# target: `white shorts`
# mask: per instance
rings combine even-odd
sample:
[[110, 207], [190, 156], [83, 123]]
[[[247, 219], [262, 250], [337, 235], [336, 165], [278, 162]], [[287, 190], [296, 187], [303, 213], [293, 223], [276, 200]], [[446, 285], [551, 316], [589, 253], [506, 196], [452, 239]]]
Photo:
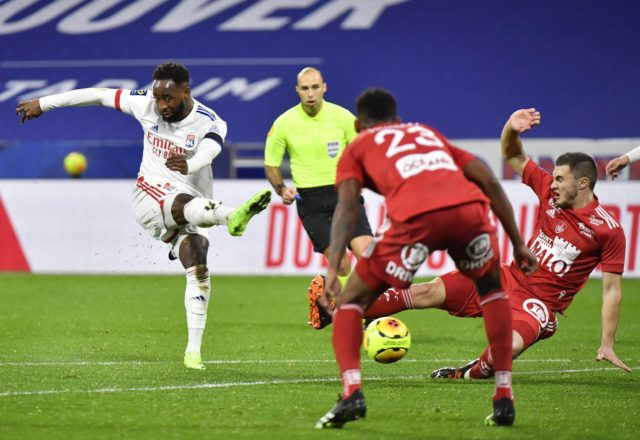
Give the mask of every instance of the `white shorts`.
[[172, 201], [177, 194], [183, 193], [198, 197], [199, 195], [191, 194], [183, 189], [178, 189], [169, 182], [151, 181], [147, 178], [139, 176], [132, 193], [134, 214], [137, 221], [154, 239], [161, 240], [170, 245], [174, 255], [178, 256], [178, 249], [181, 243], [187, 235], [196, 234], [201, 235], [208, 239], [208, 229], [194, 226], [190, 224], [182, 225], [176, 225], [170, 214], [170, 206], [165, 206], [165, 200]]

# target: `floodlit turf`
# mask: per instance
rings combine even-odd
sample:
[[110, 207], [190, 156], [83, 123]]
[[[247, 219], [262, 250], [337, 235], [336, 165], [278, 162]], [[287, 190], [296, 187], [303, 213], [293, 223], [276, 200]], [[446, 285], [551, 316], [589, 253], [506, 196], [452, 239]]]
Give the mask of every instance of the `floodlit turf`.
[[569, 318], [560, 318], [559, 334], [537, 345], [513, 364], [517, 417], [513, 428], [485, 427], [482, 420], [490, 411], [491, 383], [482, 381], [462, 382], [430, 380], [427, 375], [436, 367], [461, 364], [478, 355], [485, 345], [482, 320], [453, 318], [440, 311], [411, 311], [399, 315], [411, 330], [413, 344], [408, 356], [396, 364], [382, 366], [367, 359], [362, 365], [369, 416], [336, 432], [315, 431], [314, 422], [332, 406], [340, 389], [331, 346], [331, 330], [315, 331], [306, 325], [306, 277], [213, 277], [213, 294], [203, 351], [207, 371], [187, 371], [181, 363], [185, 340], [183, 277], [59, 276], [0, 275], [0, 439], [214, 438], [307, 439], [368, 439], [611, 439], [638, 438], [640, 423], [640, 280], [624, 280], [625, 294], [616, 350], [622, 359], [637, 370], [629, 374], [594, 360], [600, 337], [600, 281], [590, 282], [569, 310]]

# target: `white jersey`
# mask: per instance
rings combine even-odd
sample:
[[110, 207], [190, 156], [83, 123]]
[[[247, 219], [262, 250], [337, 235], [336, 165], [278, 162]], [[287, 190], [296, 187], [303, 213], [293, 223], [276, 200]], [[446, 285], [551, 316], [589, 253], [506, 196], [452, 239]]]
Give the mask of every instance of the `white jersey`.
[[118, 89], [115, 94], [115, 108], [136, 118], [144, 130], [143, 151], [143, 156], [138, 177], [144, 177], [145, 181], [163, 184], [167, 182], [183, 191], [193, 195], [208, 198], [213, 198], [213, 184], [212, 169], [208, 166], [201, 169], [192, 174], [184, 175], [176, 171], [169, 170], [165, 165], [165, 161], [172, 150], [180, 154], [185, 154], [189, 160], [197, 151], [199, 143], [209, 133], [214, 133], [224, 142], [227, 132], [227, 124], [212, 110], [194, 99], [194, 107], [187, 117], [180, 121], [174, 122], [167, 122], [162, 117], [151, 93], [146, 90], [134, 90]]

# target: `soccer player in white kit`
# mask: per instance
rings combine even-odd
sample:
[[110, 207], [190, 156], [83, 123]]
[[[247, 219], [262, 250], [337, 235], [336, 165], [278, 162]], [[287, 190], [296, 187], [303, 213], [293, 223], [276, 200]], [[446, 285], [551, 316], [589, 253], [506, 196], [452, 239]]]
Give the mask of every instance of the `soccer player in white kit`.
[[166, 63], [156, 67], [153, 76], [153, 91], [96, 88], [80, 89], [19, 103], [16, 112], [21, 118], [21, 122], [39, 117], [42, 113], [59, 107], [100, 105], [112, 108], [135, 117], [144, 129], [143, 156], [133, 196], [134, 212], [138, 223], [154, 237], [170, 245], [169, 259], [179, 259], [186, 270], [185, 306], [187, 318], [188, 342], [184, 357], [185, 367], [193, 369], [205, 369], [200, 352], [211, 289], [207, 264], [208, 228], [215, 225], [227, 225], [230, 235], [241, 236], [250, 219], [269, 205], [271, 190], [263, 190], [237, 209], [229, 208], [212, 199], [213, 195], [211, 162], [220, 153], [227, 131], [227, 124], [215, 112], [191, 97], [189, 72], [182, 64]]

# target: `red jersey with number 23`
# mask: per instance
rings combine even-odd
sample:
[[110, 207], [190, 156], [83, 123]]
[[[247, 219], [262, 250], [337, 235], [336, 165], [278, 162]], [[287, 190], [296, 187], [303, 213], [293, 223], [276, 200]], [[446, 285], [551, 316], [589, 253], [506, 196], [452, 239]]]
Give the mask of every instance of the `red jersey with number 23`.
[[345, 150], [338, 164], [336, 187], [342, 182], [348, 179], [356, 179], [362, 186], [370, 189], [384, 196], [387, 207], [387, 215], [392, 221], [401, 222], [423, 213], [473, 202], [488, 203], [488, 199], [475, 184], [466, 179], [461, 169], [476, 156], [450, 144], [444, 136], [429, 126], [417, 123], [390, 123], [377, 125], [360, 133]]
[[557, 207], [551, 187], [553, 177], [541, 168], [531, 159], [524, 168], [522, 181], [533, 189], [539, 199], [540, 206], [536, 223], [528, 247], [538, 257], [539, 269], [530, 276], [523, 275], [517, 268], [515, 261], [509, 266], [508, 271], [518, 284], [526, 288], [537, 297], [553, 306], [554, 311], [563, 310], [567, 308], [575, 295], [586, 282], [591, 272], [600, 264], [603, 272], [622, 273], [624, 269], [625, 251], [625, 238], [623, 230], [613, 216], [601, 206], [597, 198], [590, 204], [580, 209], [564, 209]]

